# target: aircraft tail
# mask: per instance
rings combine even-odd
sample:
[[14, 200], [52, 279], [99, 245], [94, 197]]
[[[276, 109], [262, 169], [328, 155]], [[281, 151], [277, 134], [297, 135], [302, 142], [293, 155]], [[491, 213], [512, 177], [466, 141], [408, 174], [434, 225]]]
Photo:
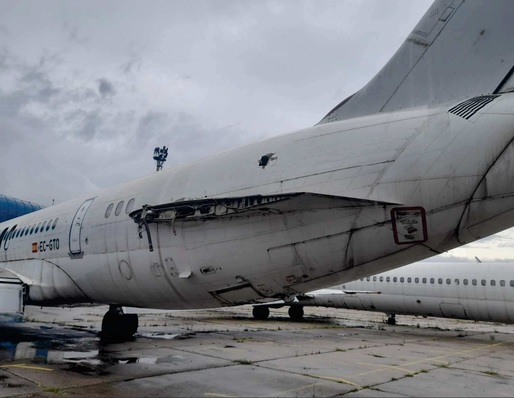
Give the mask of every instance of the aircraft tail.
[[7, 196], [0, 194], [0, 222], [1, 222], [30, 213], [34, 211], [42, 209], [44, 206], [27, 201]]
[[327, 123], [382, 112], [391, 111], [414, 106], [429, 105], [447, 102], [451, 100], [514, 90], [514, 21], [514, 0], [436, 0], [428, 10], [400, 48], [376, 76], [363, 88], [343, 101], [327, 114], [318, 124]]

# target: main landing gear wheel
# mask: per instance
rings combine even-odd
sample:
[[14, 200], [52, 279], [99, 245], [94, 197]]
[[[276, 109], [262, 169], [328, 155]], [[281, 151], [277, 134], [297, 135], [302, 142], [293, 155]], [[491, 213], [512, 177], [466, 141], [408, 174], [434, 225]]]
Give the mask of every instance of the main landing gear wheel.
[[293, 321], [300, 321], [303, 319], [304, 313], [303, 306], [293, 305], [295, 306], [290, 306], [288, 313], [290, 317]]
[[270, 310], [269, 312], [269, 307], [265, 306], [254, 306], [252, 312], [254, 318], [260, 320], [266, 320], [269, 316]]
[[390, 314], [388, 315], [387, 324], [390, 325], [395, 325], [396, 323], [395, 314]]
[[113, 341], [123, 341], [130, 340], [136, 332], [138, 328], [138, 314], [124, 314], [122, 309], [120, 306], [110, 305], [109, 310], [104, 316], [102, 322], [101, 338], [104, 340]]

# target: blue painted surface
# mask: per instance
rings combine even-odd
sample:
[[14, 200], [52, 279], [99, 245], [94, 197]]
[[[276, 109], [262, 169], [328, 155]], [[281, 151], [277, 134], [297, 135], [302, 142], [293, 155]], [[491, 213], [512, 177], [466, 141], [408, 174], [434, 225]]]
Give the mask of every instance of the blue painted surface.
[[44, 206], [39, 205], [34, 203], [10, 197], [0, 194], [0, 222], [24, 215], [43, 208]]

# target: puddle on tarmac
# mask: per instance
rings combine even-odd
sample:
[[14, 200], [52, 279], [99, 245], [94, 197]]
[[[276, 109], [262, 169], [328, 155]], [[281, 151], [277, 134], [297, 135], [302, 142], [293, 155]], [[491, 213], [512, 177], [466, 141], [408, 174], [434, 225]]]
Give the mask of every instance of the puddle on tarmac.
[[[180, 355], [171, 355], [160, 357], [126, 355], [131, 350], [114, 351], [115, 347], [102, 343], [97, 336], [78, 334], [71, 329], [59, 330], [59, 333], [48, 335], [41, 329], [36, 333], [6, 328], [0, 328], [0, 365], [14, 361], [28, 360], [36, 364], [49, 364], [66, 365], [67, 370], [86, 374], [90, 373], [101, 374], [106, 374], [105, 369], [110, 366], [121, 364], [161, 364], [182, 362], [184, 358]], [[156, 332], [152, 333], [138, 334], [135, 341], [139, 338], [151, 339], [178, 340], [191, 338], [196, 333], [172, 334]]]

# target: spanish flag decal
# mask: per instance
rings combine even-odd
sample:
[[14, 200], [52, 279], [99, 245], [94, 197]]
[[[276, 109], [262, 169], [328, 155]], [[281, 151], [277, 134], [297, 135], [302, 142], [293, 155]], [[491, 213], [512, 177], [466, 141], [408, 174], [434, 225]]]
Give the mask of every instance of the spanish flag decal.
[[38, 244], [37, 246], [37, 242], [33, 242], [35, 243], [32, 243], [32, 253], [36, 253], [38, 251], [37, 248]]

